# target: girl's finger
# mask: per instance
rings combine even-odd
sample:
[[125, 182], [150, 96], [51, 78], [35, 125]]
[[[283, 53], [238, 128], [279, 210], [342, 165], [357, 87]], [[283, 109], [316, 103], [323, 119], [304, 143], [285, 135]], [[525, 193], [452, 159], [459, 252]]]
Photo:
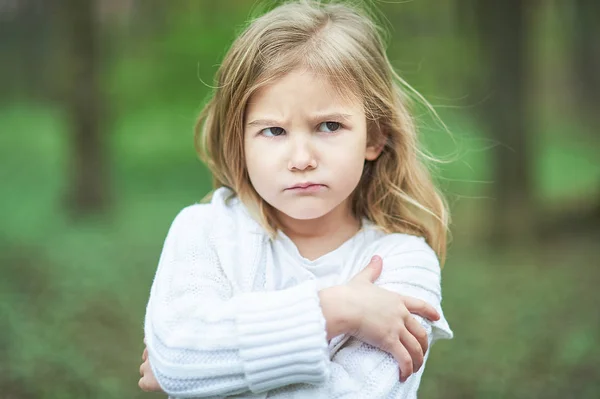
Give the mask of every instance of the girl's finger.
[[148, 361], [147, 360], [143, 362], [140, 367], [140, 374], [143, 376], [149, 373], [150, 371], [150, 366]]
[[420, 324], [418, 320], [411, 316], [405, 320], [405, 325], [406, 329], [413, 335], [420, 344], [424, 355], [427, 352], [428, 348], [428, 336], [426, 331], [424, 327]]
[[372, 257], [370, 262], [363, 270], [353, 277], [352, 281], [369, 281], [370, 283], [374, 283], [380, 275], [382, 271], [382, 258], [376, 255]]
[[144, 376], [139, 380], [138, 385], [143, 391], [147, 392], [151, 392], [152, 390], [152, 388], [146, 376]]
[[411, 314], [412, 313], [417, 314], [423, 317], [432, 321], [436, 321], [440, 319], [440, 315], [439, 314], [434, 307], [430, 305], [426, 302], [416, 298], [404, 296], [403, 298], [404, 304]]
[[415, 372], [419, 370], [423, 363], [424, 353], [421, 346], [420, 342], [406, 329], [400, 333], [400, 341], [409, 354], [410, 354], [412, 367], [412, 371]]
[[145, 362], [148, 358], [148, 352], [146, 347], [143, 352], [142, 360]]
[[396, 345], [392, 348], [390, 352], [397, 362], [400, 369], [399, 374], [401, 383], [403, 382], [412, 374], [413, 370], [413, 362], [411, 356], [404, 346], [403, 346], [399, 340]]

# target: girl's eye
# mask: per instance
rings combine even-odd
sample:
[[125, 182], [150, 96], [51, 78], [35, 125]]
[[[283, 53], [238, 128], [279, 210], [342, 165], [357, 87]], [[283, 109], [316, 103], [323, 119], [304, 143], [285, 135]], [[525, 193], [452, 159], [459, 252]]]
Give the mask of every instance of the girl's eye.
[[340, 129], [341, 128], [341, 124], [337, 122], [333, 122], [329, 121], [330, 122], [324, 122], [319, 125], [321, 131], [330, 132], [334, 132]]
[[285, 132], [284, 128], [278, 127], [268, 127], [270, 128], [266, 128], [261, 131], [261, 134], [267, 137], [276, 137], [284, 134]]

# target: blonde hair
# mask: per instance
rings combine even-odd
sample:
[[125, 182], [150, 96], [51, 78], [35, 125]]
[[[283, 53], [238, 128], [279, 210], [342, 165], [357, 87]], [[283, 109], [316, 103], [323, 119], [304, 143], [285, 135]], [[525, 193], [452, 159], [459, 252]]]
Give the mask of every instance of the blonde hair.
[[352, 197], [352, 210], [357, 218], [365, 217], [388, 233], [406, 233], [424, 237], [443, 263], [445, 259], [447, 230], [449, 221], [447, 207], [443, 198], [437, 190], [425, 163], [427, 158], [419, 147], [415, 123], [408, 107], [410, 93], [424, 99], [395, 73], [385, 53], [385, 46], [380, 30], [366, 12], [354, 7], [332, 2], [325, 3], [313, 0], [300, 0], [286, 3], [253, 20], [231, 46], [217, 73], [217, 87], [199, 117], [195, 130], [196, 148], [212, 173], [214, 188], [228, 186], [254, 214], [269, 233], [273, 234], [279, 227], [272, 210], [253, 188], [247, 171], [244, 150], [244, 119], [247, 102], [254, 92], [299, 67], [303, 67], [322, 76], [326, 76], [341, 95], [361, 101], [367, 116], [368, 142], [383, 145], [383, 150], [375, 161], [366, 161], [362, 177]]

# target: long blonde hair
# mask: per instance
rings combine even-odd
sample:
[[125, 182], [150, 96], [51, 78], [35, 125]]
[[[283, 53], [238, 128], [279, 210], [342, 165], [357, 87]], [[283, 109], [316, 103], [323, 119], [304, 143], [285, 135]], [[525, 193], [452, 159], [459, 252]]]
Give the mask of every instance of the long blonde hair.
[[212, 171], [214, 188], [225, 186], [231, 188], [245, 205], [251, 209], [266, 230], [273, 234], [279, 227], [270, 207], [257, 193], [250, 182], [246, 166], [244, 150], [244, 118], [247, 102], [255, 91], [301, 66], [321, 76], [326, 76], [341, 95], [360, 100], [364, 106], [367, 122], [369, 143], [382, 143], [383, 149], [376, 161], [367, 161], [360, 181], [352, 197], [352, 210], [357, 218], [365, 217], [388, 233], [405, 233], [423, 236], [444, 264], [449, 217], [445, 201], [436, 188], [426, 165], [427, 158], [420, 149], [414, 120], [409, 110], [409, 95], [414, 95], [424, 101], [405, 81], [396, 74], [386, 55], [384, 41], [380, 30], [366, 11], [339, 3], [301, 0], [286, 3], [253, 20], [231, 46], [217, 73], [217, 87], [199, 117], [195, 132], [196, 147], [202, 159]]

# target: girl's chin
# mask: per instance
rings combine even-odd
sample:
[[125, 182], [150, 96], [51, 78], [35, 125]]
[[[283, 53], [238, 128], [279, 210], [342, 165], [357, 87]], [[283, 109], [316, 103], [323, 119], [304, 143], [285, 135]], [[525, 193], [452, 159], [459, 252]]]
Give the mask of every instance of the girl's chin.
[[295, 220], [308, 221], [318, 219], [325, 215], [325, 213], [321, 212], [295, 212], [291, 213], [285, 213], [286, 216], [290, 218]]
[[320, 209], [316, 208], [308, 209], [296, 209], [295, 207], [291, 207], [286, 209], [278, 209], [282, 216], [296, 220], [308, 221], [320, 218], [324, 216], [328, 213], [329, 209]]

